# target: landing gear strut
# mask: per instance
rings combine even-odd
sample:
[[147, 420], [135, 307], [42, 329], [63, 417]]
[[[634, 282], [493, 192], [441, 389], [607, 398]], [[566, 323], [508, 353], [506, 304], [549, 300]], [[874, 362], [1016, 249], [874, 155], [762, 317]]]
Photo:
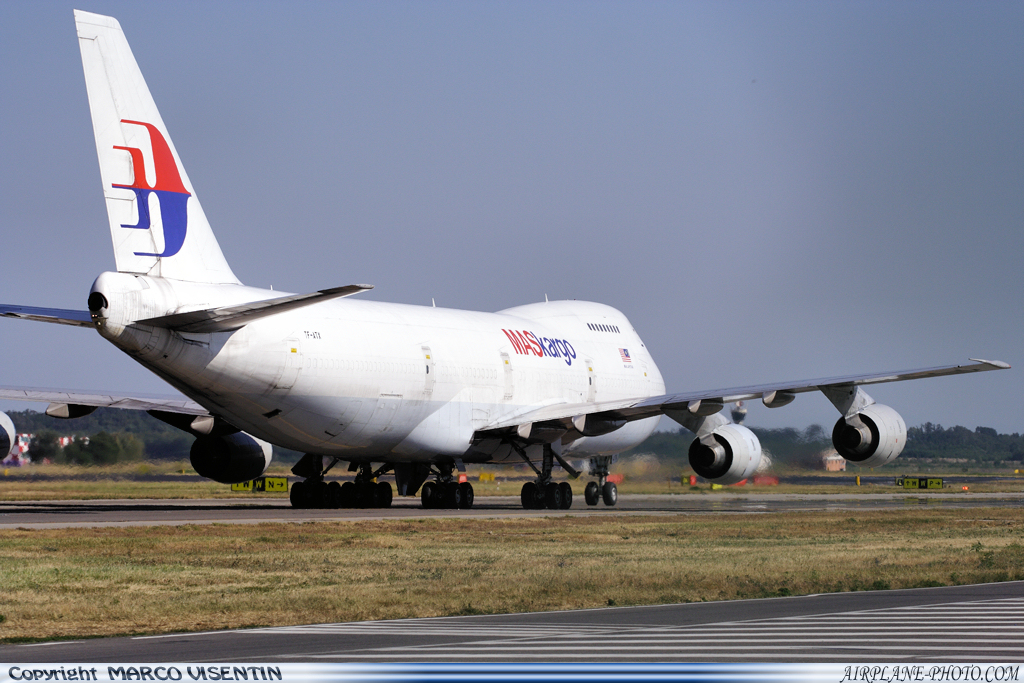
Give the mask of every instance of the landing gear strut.
[[606, 506], [615, 506], [617, 502], [617, 488], [615, 483], [607, 481], [612, 456], [598, 456], [590, 459], [590, 473], [598, 477], [598, 482], [592, 481], [587, 484], [583, 495], [588, 506], [596, 506], [602, 498]]
[[521, 503], [524, 509], [570, 509], [572, 502], [572, 488], [568, 482], [552, 482], [551, 473], [555, 459], [561, 460], [555, 453], [551, 444], [544, 444], [541, 465], [541, 469], [537, 468], [522, 449], [513, 443], [513, 447], [517, 452], [537, 474], [537, 481], [524, 483], [521, 492]]
[[475, 497], [472, 485], [467, 482], [459, 482], [454, 474], [455, 464], [450, 464], [446, 466], [440, 465], [430, 471], [438, 476], [435, 481], [427, 481], [421, 488], [421, 501], [424, 509], [468, 509], [472, 507]]
[[346, 482], [339, 487], [340, 498], [338, 507], [349, 508], [391, 508], [393, 493], [390, 483], [376, 481], [376, 479], [392, 469], [391, 465], [386, 464], [374, 471], [371, 463], [351, 463], [349, 470], [358, 470], [354, 481]]
[[324, 475], [341, 460], [335, 457], [328, 467], [320, 471], [318, 466], [322, 466], [322, 459], [318, 456], [311, 456], [307, 454], [295, 466], [292, 471], [305, 479], [292, 485], [289, 497], [293, 508], [305, 509], [374, 508], [391, 507], [393, 493], [389, 482], [376, 482], [375, 479], [392, 469], [391, 465], [386, 464], [375, 471], [370, 463], [352, 463], [350, 470], [358, 470], [355, 480], [342, 484], [336, 481], [324, 482]]

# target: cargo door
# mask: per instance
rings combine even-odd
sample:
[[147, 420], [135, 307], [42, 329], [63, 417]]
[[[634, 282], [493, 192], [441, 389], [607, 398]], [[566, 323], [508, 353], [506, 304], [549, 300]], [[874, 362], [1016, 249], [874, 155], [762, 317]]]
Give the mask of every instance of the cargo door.
[[587, 402], [595, 402], [597, 391], [597, 378], [594, 369], [594, 365], [592, 359], [585, 359], [584, 363], [587, 370], [588, 383], [587, 392]]
[[435, 370], [433, 358], [430, 347], [426, 346], [421, 347], [425, 369], [424, 391], [423, 390], [425, 400], [431, 397], [435, 381]]
[[511, 364], [509, 354], [505, 353], [500, 353], [504, 376], [504, 390], [503, 401], [508, 401], [512, 400], [514, 393], [514, 378]]
[[283, 347], [282, 370], [275, 383], [274, 389], [280, 391], [288, 391], [293, 387], [298, 377], [302, 367], [303, 361], [300, 342], [298, 338], [290, 338], [283, 341]]

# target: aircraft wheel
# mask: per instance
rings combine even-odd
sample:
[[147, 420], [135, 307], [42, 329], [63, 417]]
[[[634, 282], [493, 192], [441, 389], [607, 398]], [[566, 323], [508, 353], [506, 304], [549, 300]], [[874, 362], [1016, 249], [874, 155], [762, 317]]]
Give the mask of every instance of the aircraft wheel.
[[348, 481], [340, 485], [340, 496], [339, 503], [341, 508], [352, 508], [356, 506], [357, 492], [356, 486], [352, 481]]
[[307, 507], [307, 485], [303, 482], [295, 482], [291, 487], [289, 494], [289, 497], [292, 507], [298, 509], [303, 509]]
[[592, 481], [587, 483], [584, 493], [585, 502], [589, 506], [596, 506], [601, 498], [601, 493], [600, 488], [597, 482]]
[[548, 484], [544, 488], [544, 503], [546, 508], [554, 510], [561, 508], [562, 500], [562, 493], [558, 484], [553, 482]]
[[449, 483], [445, 488], [445, 495], [444, 497], [445, 507], [449, 509], [457, 509], [462, 507], [462, 492], [459, 483]]
[[617, 485], [611, 482], [606, 482], [603, 488], [602, 495], [604, 502], [606, 506], [615, 506], [617, 501]]
[[360, 486], [359, 497], [359, 507], [364, 508], [374, 508], [379, 507], [378, 490], [377, 485], [372, 482], [368, 482]]
[[561, 494], [561, 502], [560, 509], [566, 510], [571, 508], [573, 494], [571, 485], [567, 482], [562, 482], [558, 484]]
[[421, 500], [423, 508], [428, 509], [436, 508], [436, 500], [438, 496], [437, 485], [433, 482], [425, 482], [421, 489]]
[[327, 496], [326, 496], [328, 503], [327, 507], [333, 509], [337, 509], [341, 507], [342, 496], [340, 483], [336, 481], [333, 481], [327, 484]]
[[535, 509], [538, 496], [538, 487], [536, 483], [532, 482], [526, 482], [523, 486], [521, 492], [521, 501], [523, 509]]
[[377, 506], [383, 508], [391, 507], [393, 496], [391, 485], [387, 482], [380, 482], [376, 484], [376, 490]]
[[465, 482], [458, 484], [461, 491], [462, 499], [461, 507], [464, 509], [472, 508], [475, 499], [473, 487], [469, 482]]
[[332, 507], [332, 500], [331, 490], [328, 483], [322, 481], [317, 484], [316, 489], [315, 506], [319, 509], [328, 509]]

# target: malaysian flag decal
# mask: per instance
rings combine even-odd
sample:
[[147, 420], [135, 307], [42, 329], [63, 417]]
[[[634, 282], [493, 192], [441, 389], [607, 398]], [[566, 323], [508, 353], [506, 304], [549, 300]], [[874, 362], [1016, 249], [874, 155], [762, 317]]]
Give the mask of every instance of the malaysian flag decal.
[[629, 353], [627, 349], [621, 348], [619, 350], [621, 358], [624, 363], [631, 363], [631, 358]]

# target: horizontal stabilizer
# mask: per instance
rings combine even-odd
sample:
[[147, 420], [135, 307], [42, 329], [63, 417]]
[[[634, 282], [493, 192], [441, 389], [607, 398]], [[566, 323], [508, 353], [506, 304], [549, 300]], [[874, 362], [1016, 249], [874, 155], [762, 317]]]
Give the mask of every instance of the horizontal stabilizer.
[[182, 396], [136, 394], [131, 396], [97, 392], [71, 391], [56, 389], [0, 386], [0, 399], [50, 403], [53, 404], [47, 413], [57, 417], [74, 417], [88, 413], [79, 407], [105, 407], [148, 411], [153, 410], [199, 416], [210, 414], [203, 406]]
[[373, 285], [349, 285], [306, 294], [294, 295], [232, 306], [181, 313], [139, 320], [137, 323], [172, 329], [179, 332], [200, 333], [222, 332], [238, 329], [255, 320], [329, 300], [348, 296], [371, 289]]
[[65, 309], [56, 309], [36, 307], [15, 306], [0, 304], [0, 317], [5, 317], [25, 319], [60, 324], [85, 327], [95, 327], [89, 311], [81, 311]]

